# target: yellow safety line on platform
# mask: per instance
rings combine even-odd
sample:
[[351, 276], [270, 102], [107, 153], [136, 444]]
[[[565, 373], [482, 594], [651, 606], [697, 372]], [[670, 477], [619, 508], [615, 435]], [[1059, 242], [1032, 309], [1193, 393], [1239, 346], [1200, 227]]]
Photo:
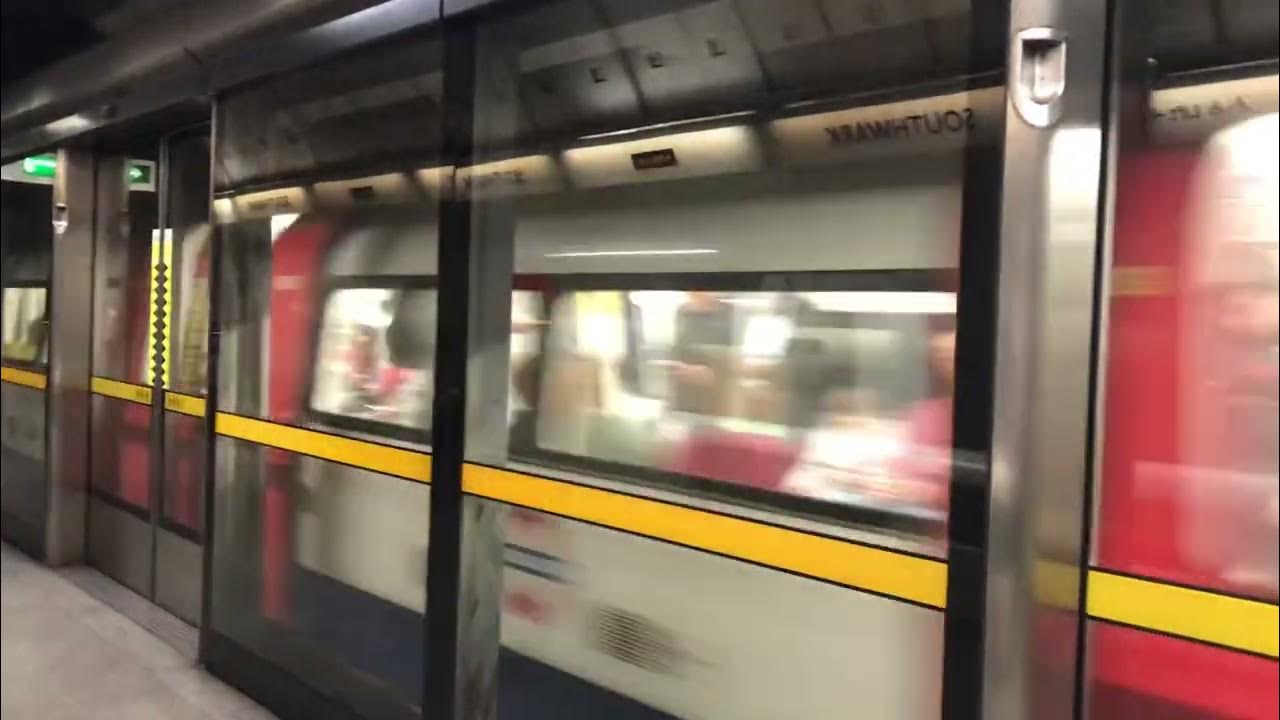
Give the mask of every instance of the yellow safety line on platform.
[[1094, 569], [1089, 572], [1087, 610], [1092, 617], [1276, 658], [1280, 641], [1280, 608], [1276, 604], [1162, 583], [1158, 581], [1131, 577]]
[[427, 453], [316, 431], [228, 413], [218, 412], [216, 418], [216, 432], [220, 435], [315, 457], [424, 483], [431, 482], [431, 456]]
[[938, 608], [945, 608], [947, 571], [945, 562], [822, 536], [727, 515], [491, 467], [469, 464], [464, 466], [463, 489], [466, 493], [683, 545], [843, 585]]
[[40, 390], [44, 390], [47, 385], [47, 376], [41, 373], [13, 367], [4, 366], [0, 368], [0, 377], [3, 381]]
[[90, 389], [95, 394], [142, 404], [150, 404], [152, 400], [152, 387], [96, 376], [91, 379]]

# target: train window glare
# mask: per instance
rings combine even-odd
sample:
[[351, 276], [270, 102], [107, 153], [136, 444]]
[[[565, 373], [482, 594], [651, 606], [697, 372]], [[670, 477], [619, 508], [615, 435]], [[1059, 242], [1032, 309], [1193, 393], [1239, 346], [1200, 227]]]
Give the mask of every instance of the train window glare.
[[273, 242], [301, 216], [297, 213], [283, 213], [271, 215], [269, 220], [270, 224], [270, 236]]
[[542, 451], [909, 514], [942, 517], [949, 477], [950, 357], [938, 358], [940, 338], [954, 332], [954, 295], [928, 292], [816, 292], [593, 291], [562, 294], [552, 307], [546, 364], [542, 371], [536, 445]]
[[[1277, 318], [1280, 314], [1276, 144], [1277, 114], [1269, 113], [1212, 131], [1197, 144], [1133, 149], [1121, 158], [1108, 361], [1107, 420], [1096, 562], [1106, 567], [1273, 599], [1278, 593], [1277, 517], [1278, 483]], [[1180, 214], [1156, 217], [1171, 201], [1185, 209]], [[1137, 527], [1128, 518], [1146, 517], [1146, 524]]]
[[[313, 410], [338, 418], [350, 418], [411, 428], [428, 428], [430, 423], [432, 388], [432, 368], [402, 366], [394, 363], [388, 342], [388, 332], [394, 322], [419, 322], [434, 326], [435, 291], [379, 288], [344, 288], [333, 291], [325, 305], [316, 359], [316, 372], [310, 398]], [[400, 312], [432, 317], [399, 317]]]
[[11, 287], [4, 290], [3, 359], [31, 363], [45, 364], [47, 345], [47, 320], [46, 315], [47, 289], [42, 287]]

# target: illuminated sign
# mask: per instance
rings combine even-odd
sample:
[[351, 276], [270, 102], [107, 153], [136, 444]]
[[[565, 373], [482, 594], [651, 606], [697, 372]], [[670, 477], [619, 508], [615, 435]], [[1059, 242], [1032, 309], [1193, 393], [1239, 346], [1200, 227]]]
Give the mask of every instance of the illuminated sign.
[[53, 178], [56, 173], [57, 160], [55, 155], [51, 154], [44, 154], [23, 159], [21, 164], [23, 172], [34, 177], [47, 178]]
[[152, 185], [153, 165], [136, 162], [131, 162], [127, 170], [129, 182], [133, 185]]
[[[57, 173], [57, 156], [53, 153], [47, 153], [24, 158], [20, 164], [21, 172], [34, 182], [51, 182]], [[129, 160], [125, 170], [131, 190], [154, 190], [154, 174], [155, 162], [142, 160]]]

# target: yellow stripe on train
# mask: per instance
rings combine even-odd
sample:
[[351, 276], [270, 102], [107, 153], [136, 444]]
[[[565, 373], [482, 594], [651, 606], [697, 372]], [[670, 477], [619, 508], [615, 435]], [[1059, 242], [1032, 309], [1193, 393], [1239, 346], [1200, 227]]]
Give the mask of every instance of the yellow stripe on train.
[[787, 571], [938, 608], [946, 607], [947, 566], [944, 561], [919, 557], [725, 515], [484, 466], [468, 464], [464, 467], [463, 491], [481, 497], [522, 506], [736, 558]]
[[1277, 658], [1280, 641], [1280, 608], [1275, 604], [1171, 585], [1152, 580], [1134, 578], [1094, 569], [1090, 571], [1087, 602], [1088, 614], [1092, 617]]

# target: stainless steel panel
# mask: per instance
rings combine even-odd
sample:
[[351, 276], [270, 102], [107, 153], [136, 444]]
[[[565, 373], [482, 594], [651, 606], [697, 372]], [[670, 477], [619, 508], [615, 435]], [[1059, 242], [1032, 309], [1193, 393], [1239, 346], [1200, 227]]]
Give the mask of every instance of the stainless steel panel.
[[1103, 139], [1101, 124], [1106, 4], [1098, 0], [1015, 0], [1011, 9], [1008, 123], [1006, 127], [990, 509], [984, 688], [984, 715], [991, 718], [1072, 718], [1082, 552], [1082, 529], [1087, 461], [1092, 320], [1099, 217], [1098, 202]]
[[150, 554], [148, 550], [152, 535], [150, 523], [96, 497], [91, 497], [88, 521], [88, 558], [91, 564], [122, 584], [146, 597], [150, 596], [152, 567]]
[[199, 544], [163, 529], [156, 530], [155, 576], [155, 602], [194, 626], [199, 623], [200, 614], [202, 571], [202, 550]]
[[49, 402], [49, 472], [50, 484], [48, 524], [46, 529], [47, 561], [54, 566], [77, 563], [84, 558], [84, 525], [89, 449], [89, 385], [91, 357], [85, 340], [91, 336], [92, 323], [95, 198], [95, 158], [87, 150], [65, 149], [59, 151], [53, 198], [56, 210], [54, 216], [66, 221], [54, 234], [50, 308]]

